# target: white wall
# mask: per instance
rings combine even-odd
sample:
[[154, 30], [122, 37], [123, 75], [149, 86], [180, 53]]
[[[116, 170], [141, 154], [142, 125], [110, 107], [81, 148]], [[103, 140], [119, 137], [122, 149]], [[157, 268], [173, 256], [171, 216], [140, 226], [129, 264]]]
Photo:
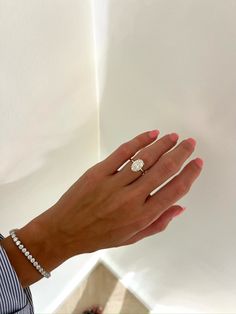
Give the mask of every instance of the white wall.
[[[82, 174], [86, 170], [98, 161], [98, 116], [96, 98], [94, 70], [94, 53], [90, 1], [79, 0], [37, 1], [28, 0], [22, 1], [14, 0], [8, 1], [0, 0], [0, 122], [1, 126], [0, 139], [0, 232], [7, 237], [9, 230], [15, 227], [20, 228], [54, 204], [59, 198]], [[33, 295], [36, 313], [49, 313], [46, 308], [52, 308], [55, 298], [67, 288], [80, 272], [94, 263], [94, 255], [84, 255], [80, 257], [74, 257], [53, 272], [50, 280], [44, 279], [31, 286]]]
[[235, 143], [236, 139], [236, 90], [235, 86], [236, 78], [236, 1], [219, 0], [94, 0], [98, 69], [101, 139], [101, 160], [123, 142], [143, 131], [159, 128], [162, 135], [173, 131], [179, 133], [181, 140], [192, 135], [197, 141], [196, 151], [188, 161], [198, 156], [204, 159], [205, 165], [201, 176], [192, 188], [190, 193], [178, 203], [187, 206], [187, 211], [180, 217], [173, 221], [165, 232], [125, 248], [108, 250], [104, 258], [118, 273], [129, 286], [148, 303], [155, 313], [235, 313], [236, 307], [236, 251], [235, 247], [236, 231], [235, 195], [236, 155]]
[[[9, 230], [14, 227], [19, 228], [51, 206], [86, 169], [98, 161], [98, 130], [95, 77], [99, 83], [99, 94], [101, 141], [101, 160], [114, 150], [118, 145], [145, 130], [159, 128], [162, 135], [174, 131], [179, 132], [181, 139], [192, 135], [198, 142], [196, 151], [190, 159], [201, 156], [205, 162], [204, 170], [189, 194], [179, 203], [187, 206], [188, 211], [171, 223], [165, 232], [129, 247], [107, 250], [104, 259], [122, 278], [123, 282], [145, 300], [155, 313], [235, 313], [236, 275], [234, 186], [236, 171], [235, 162], [236, 156], [235, 143], [236, 137], [235, 80], [236, 66], [235, 62], [236, 2], [229, 0], [93, 0], [93, 22], [89, 0], [46, 1], [26, 0], [22, 2], [0, 0], [0, 113], [1, 121], [0, 144], [1, 161], [0, 168], [0, 232], [7, 236]], [[96, 261], [97, 254], [74, 257], [54, 271], [50, 280], [44, 279], [32, 286], [36, 313], [50, 313], [56, 304]], [[96, 34], [96, 49], [97, 73], [94, 68], [92, 24]]]

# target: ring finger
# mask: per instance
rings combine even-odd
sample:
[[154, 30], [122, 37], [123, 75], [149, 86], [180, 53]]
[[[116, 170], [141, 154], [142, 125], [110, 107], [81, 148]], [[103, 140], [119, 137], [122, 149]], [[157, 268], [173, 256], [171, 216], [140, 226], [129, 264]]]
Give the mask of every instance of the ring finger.
[[193, 152], [195, 148], [196, 142], [193, 138], [189, 138], [184, 140], [177, 146], [172, 150], [161, 156], [158, 161], [148, 172], [148, 173], [143, 176], [138, 180], [132, 184], [132, 189], [137, 189], [140, 193], [146, 197], [155, 189], [165, 182], [179, 171], [183, 164], [190, 156]]
[[[133, 158], [134, 160], [141, 159], [144, 161], [144, 165], [143, 170], [145, 171], [151, 167], [152, 165], [156, 163], [161, 156], [175, 146], [178, 139], [178, 134], [174, 133], [170, 134], [167, 134], [151, 145], [148, 146], [139, 151]], [[135, 172], [131, 171], [130, 166], [131, 168], [131, 161], [128, 161], [115, 175], [115, 179], [118, 183], [118, 184], [122, 186], [130, 184], [142, 175], [141, 171]]]

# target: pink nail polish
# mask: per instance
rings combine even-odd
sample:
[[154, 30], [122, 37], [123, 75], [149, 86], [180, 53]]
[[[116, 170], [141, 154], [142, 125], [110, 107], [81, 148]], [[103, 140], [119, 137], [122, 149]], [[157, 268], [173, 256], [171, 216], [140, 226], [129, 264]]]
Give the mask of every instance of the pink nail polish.
[[196, 144], [196, 140], [192, 138], [189, 138], [185, 141], [188, 141], [194, 148]]
[[195, 162], [201, 169], [204, 163], [202, 159], [201, 158], [197, 158], [196, 157]]
[[153, 139], [154, 138], [156, 138], [159, 133], [159, 130], [153, 130], [149, 132], [149, 137]]
[[180, 136], [176, 133], [173, 133], [169, 134], [169, 135], [172, 141], [177, 141], [177, 140], [179, 137]]

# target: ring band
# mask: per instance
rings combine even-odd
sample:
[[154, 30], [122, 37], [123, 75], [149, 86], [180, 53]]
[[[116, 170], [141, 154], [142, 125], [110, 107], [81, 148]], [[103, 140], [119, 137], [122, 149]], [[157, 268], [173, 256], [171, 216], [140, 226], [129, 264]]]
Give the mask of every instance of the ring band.
[[142, 169], [144, 165], [144, 161], [141, 159], [133, 160], [131, 156], [130, 160], [132, 163], [131, 167], [131, 171], [136, 172], [141, 171], [142, 173], [143, 176], [145, 173], [146, 172]]

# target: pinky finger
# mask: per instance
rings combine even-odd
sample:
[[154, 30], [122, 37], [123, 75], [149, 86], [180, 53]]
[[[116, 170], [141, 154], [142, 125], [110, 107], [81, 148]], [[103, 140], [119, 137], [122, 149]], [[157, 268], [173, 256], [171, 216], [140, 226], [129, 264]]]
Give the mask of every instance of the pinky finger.
[[178, 205], [173, 205], [167, 210], [156, 220], [151, 224], [144, 229], [135, 234], [134, 236], [122, 243], [122, 246], [132, 244], [137, 242], [141, 240], [146, 237], [148, 237], [160, 232], [164, 231], [172, 219], [176, 216], [182, 213], [185, 209], [185, 207], [182, 207]]

